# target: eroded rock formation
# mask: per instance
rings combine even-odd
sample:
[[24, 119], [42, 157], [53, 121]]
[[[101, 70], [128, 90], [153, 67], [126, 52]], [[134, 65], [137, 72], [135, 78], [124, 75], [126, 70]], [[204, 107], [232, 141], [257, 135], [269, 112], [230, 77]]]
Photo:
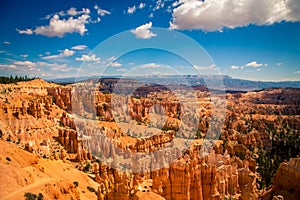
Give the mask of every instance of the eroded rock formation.
[[[299, 89], [274, 89], [251, 92], [243, 94], [226, 94], [227, 105], [225, 120], [219, 137], [207, 155], [201, 152], [201, 147], [207, 139], [207, 132], [211, 125], [211, 119], [213, 114], [210, 96], [206, 90], [200, 90], [194, 91], [201, 107], [187, 114], [192, 120], [193, 115], [199, 115], [199, 121], [188, 121], [182, 124], [182, 112], [180, 102], [170, 90], [157, 90], [137, 91], [134, 96], [128, 99], [123, 99], [122, 95], [113, 94], [107, 89], [115, 87], [116, 81], [108, 82], [100, 82], [98, 86], [91, 89], [85, 87], [73, 94], [72, 86], [61, 86], [46, 83], [40, 80], [25, 85], [1, 85], [0, 92], [1, 121], [0, 126], [2, 139], [20, 144], [26, 150], [54, 160], [62, 159], [66, 162], [70, 160], [77, 162], [79, 166], [86, 166], [87, 172], [93, 172], [95, 181], [99, 183], [98, 191], [98, 199], [134, 199], [155, 197], [161, 199], [188, 199], [192, 200], [221, 199], [258, 199], [259, 189], [264, 184], [271, 184], [263, 180], [263, 172], [269, 168], [262, 168], [263, 162], [256, 159], [263, 156], [275, 154], [279, 160], [295, 156], [298, 147], [300, 123], [299, 112], [299, 99], [300, 93]], [[272, 196], [296, 199], [299, 195], [299, 159], [292, 159], [287, 163], [281, 164], [273, 181]], [[192, 140], [184, 150], [172, 146], [173, 142], [182, 139]], [[124, 161], [123, 169], [115, 167], [119, 161]], [[271, 158], [268, 164], [273, 168], [275, 159]], [[142, 156], [146, 154], [152, 155], [152, 159]], [[126, 93], [127, 87], [119, 89]], [[162, 114], [165, 118], [154, 118]], [[123, 117], [117, 113], [127, 113]], [[279, 151], [284, 151], [286, 155], [281, 155]], [[192, 129], [192, 124], [196, 124], [196, 128]], [[91, 163], [94, 170], [89, 169]], [[131, 173], [129, 169], [137, 173]], [[179, 132], [180, 127], [183, 131]]]
[[271, 193], [273, 196], [280, 195], [285, 199], [299, 199], [300, 197], [300, 158], [292, 158], [287, 162], [281, 163], [277, 172], [274, 177], [273, 182], [272, 192]]

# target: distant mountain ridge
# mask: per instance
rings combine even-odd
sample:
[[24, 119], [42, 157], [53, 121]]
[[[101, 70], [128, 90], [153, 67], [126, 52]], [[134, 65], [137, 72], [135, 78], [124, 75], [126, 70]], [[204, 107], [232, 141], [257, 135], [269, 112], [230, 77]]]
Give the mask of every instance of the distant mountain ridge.
[[177, 80], [183, 79], [187, 80], [191, 86], [195, 87], [198, 86], [206, 86], [208, 81], [212, 89], [217, 89], [221, 86], [218, 84], [224, 82], [225, 90], [228, 91], [248, 91], [259, 90], [269, 88], [300, 88], [300, 81], [282, 81], [278, 82], [266, 81], [256, 81], [240, 79], [233, 78], [227, 75], [220, 75], [204, 76], [192, 75], [172, 76], [164, 75], [160, 76], [155, 76], [131, 77], [109, 76], [111, 77], [75, 77], [56, 79], [48, 79], [48, 81], [60, 84], [69, 84], [86, 80], [91, 79], [97, 79], [101, 78], [102, 79], [113, 78], [120, 79], [118, 78], [127, 79], [133, 79], [137, 80], [142, 83], [151, 83], [149, 82], [155, 83], [159, 82], [161, 84], [170, 84], [181, 85], [182, 83]]

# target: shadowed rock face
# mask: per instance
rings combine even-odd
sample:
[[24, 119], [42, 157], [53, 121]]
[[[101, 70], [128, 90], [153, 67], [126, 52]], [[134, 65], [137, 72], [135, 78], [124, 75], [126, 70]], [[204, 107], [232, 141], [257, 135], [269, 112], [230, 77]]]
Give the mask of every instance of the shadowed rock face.
[[[225, 121], [222, 128], [220, 137], [207, 155], [202, 155], [201, 150], [209, 127], [212, 114], [212, 104], [208, 90], [194, 88], [200, 108], [191, 113], [199, 116], [199, 122], [189, 121], [185, 123], [181, 122], [181, 106], [179, 101], [172, 91], [160, 88], [145, 88], [137, 91], [138, 96], [130, 98], [126, 103], [128, 114], [123, 118], [115, 119], [114, 112], [124, 112], [121, 96], [104, 92], [100, 89], [96, 90], [79, 90], [80, 95], [72, 92], [72, 86], [60, 86], [43, 82], [28, 82], [27, 85], [1, 85], [0, 103], [1, 121], [0, 126], [2, 139], [19, 143], [24, 148], [31, 152], [54, 159], [72, 160], [81, 164], [92, 162], [93, 169], [86, 170], [93, 173], [98, 184], [98, 199], [189, 199], [193, 200], [220, 199], [257, 199], [261, 192], [261, 185], [270, 185], [267, 178], [272, 178], [276, 170], [276, 163], [291, 157], [296, 157], [299, 152], [298, 144], [300, 125], [300, 89], [271, 89], [254, 92], [226, 94], [227, 104]], [[300, 177], [298, 159], [292, 159], [287, 163], [281, 163], [273, 181], [273, 194], [291, 198], [297, 197]], [[173, 148], [168, 154], [163, 150], [169, 147], [179, 136], [194, 140], [186, 149]], [[139, 173], [131, 173], [112, 167], [116, 164], [106, 160], [123, 160], [125, 164], [124, 169], [139, 169]], [[178, 129], [182, 127], [187, 130], [196, 122], [198, 129], [192, 130], [194, 135], [178, 135]], [[265, 160], [260, 158], [268, 154], [273, 164], [269, 168], [263, 168]], [[151, 112], [166, 116], [166, 120], [154, 120]], [[154, 152], [153, 160], [148, 160], [137, 154], [146, 154]], [[113, 107], [111, 103], [114, 98], [116, 102]], [[102, 82], [99, 87], [109, 84]], [[6, 92], [9, 86], [12, 92]], [[269, 176], [268, 171], [273, 171]], [[129, 124], [130, 119], [133, 124]]]
[[281, 163], [277, 172], [274, 177], [273, 182], [272, 194], [274, 194], [274, 196], [279, 195], [281, 195], [285, 197], [285, 199], [299, 199], [300, 195], [300, 158], [292, 158], [287, 162]]

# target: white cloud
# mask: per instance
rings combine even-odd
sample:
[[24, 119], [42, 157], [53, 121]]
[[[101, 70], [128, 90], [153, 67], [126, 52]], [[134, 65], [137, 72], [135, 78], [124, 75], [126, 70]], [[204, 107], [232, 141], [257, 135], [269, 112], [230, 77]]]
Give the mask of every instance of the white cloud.
[[21, 30], [17, 29], [15, 30], [17, 30], [19, 34], [23, 34], [32, 35], [33, 33], [32, 29]]
[[73, 7], [71, 7], [67, 12], [68, 15], [75, 16], [77, 15], [77, 9]]
[[73, 7], [71, 7], [67, 12], [61, 11], [60, 14], [62, 16], [68, 15], [73, 16], [75, 16], [83, 14], [90, 14], [90, 10], [87, 8], [82, 8], [82, 9], [81, 11], [77, 11], [77, 9]]
[[157, 0], [156, 3], [155, 8], [154, 6], [153, 11], [158, 10], [165, 7], [163, 6], [165, 5], [163, 1], [161, 0]]
[[300, 74], [300, 71], [296, 71], [293, 73], [297, 74]]
[[5, 70], [13, 70], [17, 69], [17, 66], [12, 64], [0, 64], [0, 69], [4, 71]]
[[88, 55], [83, 55], [79, 58], [76, 58], [77, 61], [100, 61], [100, 57], [96, 57], [96, 55], [94, 54], [90, 56]]
[[108, 14], [110, 14], [112, 13], [106, 10], [102, 9], [96, 4], [94, 7], [94, 9], [98, 12], [96, 13], [100, 16], [104, 16]]
[[50, 20], [50, 22], [48, 26], [41, 26], [37, 27], [34, 31], [35, 34], [51, 37], [57, 36], [58, 37], [62, 37], [67, 33], [72, 33], [76, 32], [82, 35], [87, 31], [85, 24], [87, 24], [90, 17], [89, 15], [85, 14], [84, 14], [76, 18], [70, 17], [66, 20], [64, 19], [60, 19], [58, 15], [54, 15]]
[[257, 68], [258, 67], [265, 66], [269, 65], [267, 63], [263, 64], [261, 63], [257, 63], [257, 61], [253, 61], [248, 63], [244, 66], [248, 67]]
[[73, 71], [75, 73], [77, 69], [77, 68], [69, 66], [66, 64], [53, 63], [43, 62], [32, 62], [28, 60], [26, 61], [15, 61], [10, 64], [0, 65], [0, 70], [10, 71], [12, 70], [17, 71], [18, 74], [24, 74], [29, 75], [29, 72], [34, 73], [30, 75], [39, 76], [43, 74], [45, 74], [42, 76], [52, 77], [56, 77], [56, 78], [64, 72], [69, 72]]
[[145, 3], [141, 2], [139, 5], [139, 9], [143, 9], [146, 5]]
[[73, 55], [74, 55], [75, 52], [72, 50], [66, 49], [61, 53], [63, 56], [64, 57], [69, 57]]
[[234, 70], [241, 68], [239, 67], [241, 66], [232, 65], [230, 68]]
[[7, 41], [2, 42], [7, 45], [10, 45], [11, 43]]
[[203, 1], [195, 0], [179, 0], [173, 4], [174, 8], [172, 14], [172, 20], [170, 23], [170, 29], [201, 29], [205, 31], [220, 31], [224, 28], [233, 28], [246, 26], [250, 24], [261, 25], [270, 25], [280, 21], [295, 22], [300, 20], [300, 2], [297, 0], [240, 0], [207, 0]]
[[129, 14], [133, 14], [136, 10], [136, 6], [135, 5], [132, 7], [128, 7], [127, 12]]
[[17, 66], [21, 66], [30, 68], [34, 68], [37, 64], [33, 62], [27, 60], [25, 61], [15, 61], [13, 64]]
[[55, 15], [58, 15], [62, 17], [67, 16], [75, 16], [85, 14], [90, 14], [90, 10], [87, 8], [82, 8], [81, 10], [77, 10], [77, 8], [71, 7], [70, 8], [70, 9], [66, 11], [62, 11], [47, 15], [45, 18], [45, 19], [49, 19]]
[[123, 65], [121, 63], [117, 62], [112, 62], [108, 64], [109, 66], [114, 67], [120, 67]]
[[114, 56], [112, 56], [107, 59], [108, 62], [112, 62], [112, 61], [116, 60], [116, 57]]
[[157, 35], [155, 34], [149, 30], [152, 26], [152, 22], [148, 22], [150, 23], [147, 23], [136, 28], [136, 29], [130, 31], [138, 38], [145, 39], [148, 39]]
[[253, 61], [251, 62], [250, 62], [244, 65], [239, 66], [237, 65], [233, 65], [230, 67], [232, 70], [243, 69], [246, 67], [259, 69], [259, 70], [256, 71], [260, 71], [260, 68], [260, 67], [267, 66], [269, 65], [266, 63], [265, 64], [261, 63], [257, 63], [257, 61]]
[[75, 68], [68, 66], [67, 65], [67, 64], [50, 63], [43, 62], [37, 62], [36, 64], [41, 67], [49, 67], [52, 69], [50, 70], [56, 71], [67, 72], [75, 69]]
[[150, 69], [165, 68], [171, 68], [168, 66], [166, 66], [154, 63], [147, 63], [149, 64], [145, 64], [140, 67], [143, 69]]
[[141, 3], [137, 5], [133, 5], [132, 7], [128, 7], [126, 11], [123, 12], [129, 14], [130, 14], [130, 15], [136, 12], [138, 8], [139, 10], [140, 8], [140, 10], [146, 7], [146, 3], [141, 2]]
[[[47, 15], [44, 19], [50, 20], [48, 25], [39, 26], [34, 29], [29, 29], [23, 30], [15, 29], [21, 34], [27, 34], [29, 35], [33, 34], [42, 35], [49, 37], [62, 37], [66, 34], [70, 33], [78, 33], [82, 36], [87, 31], [86, 24], [91, 23], [97, 23], [101, 21], [100, 16], [92, 20], [90, 13], [92, 12], [87, 8], [82, 8], [82, 10], [78, 10], [73, 7], [66, 11], [62, 11], [52, 14]], [[101, 9], [96, 5], [94, 5], [98, 15], [103, 16], [111, 13], [109, 11]]]
[[195, 65], [194, 68], [198, 70], [215, 70], [213, 71], [217, 70], [217, 69], [216, 65], [212, 64], [208, 66], [199, 66]]
[[73, 50], [83, 50], [87, 48], [87, 46], [85, 45], [77, 45], [70, 48]]
[[56, 55], [51, 55], [43, 57], [43, 59], [55, 59], [60, 58], [73, 56], [75, 53], [75, 51], [67, 49], [63, 50], [60, 54]]
[[26, 58], [28, 57], [28, 54], [22, 54], [19, 56]]

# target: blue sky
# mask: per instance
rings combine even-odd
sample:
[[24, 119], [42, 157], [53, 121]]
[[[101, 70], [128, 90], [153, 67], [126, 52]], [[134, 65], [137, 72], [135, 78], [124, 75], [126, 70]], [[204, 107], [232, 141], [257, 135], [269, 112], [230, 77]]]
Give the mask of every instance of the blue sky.
[[[100, 75], [104, 72], [108, 75], [125, 75], [137, 71], [141, 74], [167, 74], [169, 68], [183, 74], [225, 74], [237, 78], [267, 81], [300, 80], [300, 2], [296, 0], [232, 0], [181, 0], [177, 1], [163, 0], [154, 1], [144, 0], [103, 0], [99, 1], [91, 0], [62, 0], [58, 2], [51, 0], [5, 0], [1, 2], [0, 23], [1, 27], [0, 42], [0, 65], [1, 75], [24, 75], [37, 76], [47, 79], [70, 77], [85, 75]], [[122, 52], [121, 49], [133, 51]], [[153, 46], [161, 49], [149, 48]]]

